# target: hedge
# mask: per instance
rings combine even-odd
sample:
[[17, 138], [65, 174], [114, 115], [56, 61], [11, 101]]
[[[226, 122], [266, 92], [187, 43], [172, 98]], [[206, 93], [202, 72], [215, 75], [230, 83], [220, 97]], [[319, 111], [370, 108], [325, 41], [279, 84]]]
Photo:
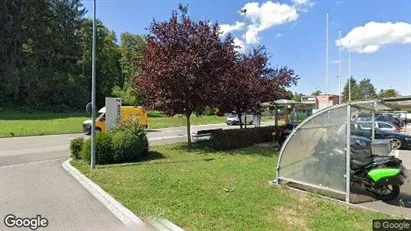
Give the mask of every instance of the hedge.
[[279, 127], [271, 126], [267, 126], [265, 127], [247, 128], [239, 129], [235, 129], [219, 130], [214, 132], [209, 139], [209, 143], [211, 147], [217, 150], [226, 150], [242, 148], [248, 147], [258, 143], [268, 142], [272, 142], [274, 138], [272, 132], [278, 132], [283, 126]]

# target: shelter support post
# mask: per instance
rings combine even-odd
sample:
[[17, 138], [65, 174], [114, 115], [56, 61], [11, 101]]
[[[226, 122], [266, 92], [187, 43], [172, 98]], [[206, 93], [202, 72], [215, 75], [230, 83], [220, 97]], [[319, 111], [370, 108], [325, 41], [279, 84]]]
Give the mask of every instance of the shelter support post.
[[375, 125], [376, 127], [375, 118], [375, 110], [372, 110], [372, 124], [371, 128], [372, 142], [376, 141], [375, 140]]
[[274, 114], [275, 120], [275, 127], [278, 127], [278, 105], [277, 104], [274, 106], [275, 110]]
[[347, 105], [347, 118], [346, 124], [347, 122], [346, 131], [346, 175], [346, 196], [345, 201], [348, 203], [350, 203], [350, 161], [351, 151], [350, 147], [351, 139], [350, 140], [351, 134], [351, 106], [349, 102]]

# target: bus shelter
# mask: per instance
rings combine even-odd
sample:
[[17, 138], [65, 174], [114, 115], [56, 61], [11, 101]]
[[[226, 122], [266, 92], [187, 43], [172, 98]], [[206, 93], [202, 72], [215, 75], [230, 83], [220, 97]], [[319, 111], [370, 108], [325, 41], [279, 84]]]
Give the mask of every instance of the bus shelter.
[[[332, 106], [323, 109], [312, 115], [300, 123], [289, 135], [281, 148], [277, 164], [275, 182], [278, 184], [286, 184], [292, 187], [305, 190], [312, 191], [331, 197], [349, 202], [351, 197], [350, 176], [350, 161], [352, 153], [351, 146], [352, 139], [351, 128], [356, 123], [356, 116], [362, 113], [372, 114], [372, 124], [375, 124], [375, 113], [379, 111], [387, 111], [397, 107], [391, 107], [391, 103], [378, 100], [374, 101], [367, 101], [351, 102]], [[374, 141], [375, 126], [371, 126], [372, 141]], [[398, 105], [392, 99], [392, 105]]]

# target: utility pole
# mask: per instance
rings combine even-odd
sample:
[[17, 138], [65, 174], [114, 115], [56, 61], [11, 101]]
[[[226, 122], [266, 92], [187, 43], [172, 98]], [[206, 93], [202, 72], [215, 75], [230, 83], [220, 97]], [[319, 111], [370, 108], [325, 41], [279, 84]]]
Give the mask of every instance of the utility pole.
[[95, 63], [96, 43], [96, 0], [93, 0], [93, 31], [92, 52], [92, 103], [92, 117], [91, 138], [91, 169], [95, 169], [95, 139], [96, 131], [95, 127], [96, 113], [96, 75], [95, 77], [96, 71]]
[[341, 28], [339, 31], [339, 63], [338, 61], [339, 69], [338, 67], [339, 72], [338, 76], [339, 80], [339, 104], [341, 104], [342, 100], [341, 82], [341, 36], [342, 38], [341, 32]]

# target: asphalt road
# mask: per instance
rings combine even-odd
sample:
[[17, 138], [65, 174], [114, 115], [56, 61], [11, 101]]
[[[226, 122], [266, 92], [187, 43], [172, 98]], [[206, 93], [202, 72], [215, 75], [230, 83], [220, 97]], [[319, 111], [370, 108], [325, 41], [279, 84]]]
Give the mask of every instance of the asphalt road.
[[[44, 230], [127, 230], [123, 224], [79, 183], [61, 167], [62, 163], [69, 158], [69, 145], [71, 139], [82, 136], [84, 134], [67, 134], [62, 135], [4, 138], [0, 138], [0, 230], [9, 230], [4, 223], [4, 219], [9, 213], [21, 218], [40, 216], [48, 219], [50, 225]], [[164, 129], [148, 130], [148, 137], [151, 145], [179, 142], [187, 140], [186, 127], [176, 127]], [[222, 124], [212, 125], [192, 126], [192, 132], [204, 129], [225, 128], [236, 128], [240, 126], [229, 126]], [[135, 230], [148, 230], [148, 227], [135, 227]], [[262, 126], [269, 125], [273, 123], [263, 123]]]

